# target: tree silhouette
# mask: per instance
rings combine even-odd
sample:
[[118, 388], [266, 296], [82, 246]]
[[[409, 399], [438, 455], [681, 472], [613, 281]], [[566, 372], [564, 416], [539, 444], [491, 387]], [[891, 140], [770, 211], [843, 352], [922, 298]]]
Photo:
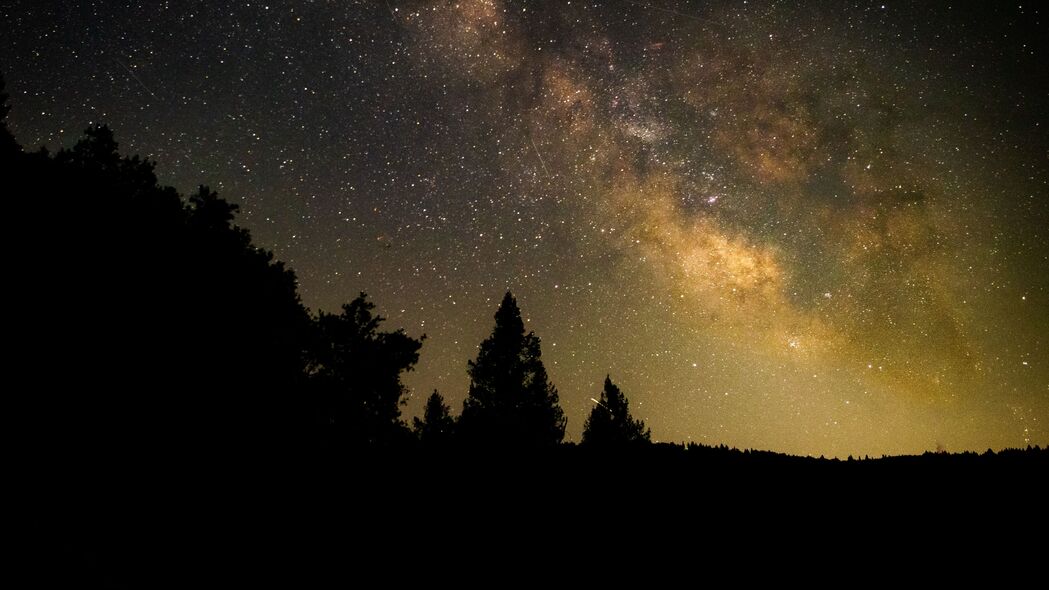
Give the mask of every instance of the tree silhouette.
[[[92, 126], [75, 146], [55, 153], [24, 153], [6, 130], [7, 101], [0, 78], [0, 160], [11, 195], [8, 203], [24, 234], [13, 273], [26, 281], [18, 308], [55, 310], [47, 314], [21, 314], [9, 327], [26, 353], [18, 360], [51, 396], [34, 398], [29, 429], [40, 440], [39, 447], [118, 461], [180, 457], [222, 462], [221, 451], [295, 452], [300, 444], [318, 439], [346, 444], [381, 445], [412, 438], [399, 414], [404, 389], [399, 376], [416, 364], [421, 343], [401, 332], [379, 332], [382, 318], [372, 315], [373, 305], [362, 296], [343, 307], [342, 314], [310, 316], [298, 297], [295, 275], [267, 251], [254, 245], [248, 231], [234, 224], [238, 208], [204, 186], [184, 200], [174, 188], [158, 185], [152, 161], [120, 155], [119, 146], [108, 126]], [[6, 137], [12, 149], [2, 149]]]
[[305, 426], [308, 418], [298, 392], [303, 384], [306, 364], [304, 352], [310, 319], [297, 294], [295, 275], [272, 257], [272, 253], [253, 246], [249, 232], [232, 224], [238, 208], [203, 186], [189, 198], [185, 226], [185, 265], [191, 290], [184, 305], [191, 315], [183, 320], [194, 332], [182, 334], [181, 339], [192, 343], [194, 358], [190, 374], [201, 383], [206, 383], [222, 392], [220, 414], [225, 419], [250, 422], [248, 428], [264, 430], [253, 435], [271, 439]]
[[526, 334], [520, 311], [512, 294], [507, 292], [495, 316], [495, 326], [491, 336], [480, 344], [477, 360], [469, 362], [468, 369], [471, 380], [468, 397], [465, 401], [460, 423], [461, 432], [465, 440], [475, 443], [492, 443], [515, 447], [536, 447], [556, 445], [563, 439], [566, 420], [559, 405], [556, 388], [550, 383], [541, 359], [540, 340], [532, 331]]
[[353, 302], [344, 305], [341, 314], [320, 313], [317, 320], [310, 369], [314, 392], [321, 400], [323, 411], [321, 420], [329, 425], [331, 441], [340, 446], [389, 446], [399, 444], [411, 435], [399, 416], [405, 389], [400, 379], [401, 373], [412, 369], [418, 358], [422, 342], [406, 335], [402, 330], [381, 333], [378, 328], [385, 318], [372, 314], [374, 306], [362, 292]]
[[417, 417], [413, 419], [414, 430], [420, 441], [427, 445], [443, 445], [449, 442], [454, 433], [455, 421], [450, 414], [450, 407], [444, 403], [444, 398], [435, 390], [427, 400], [422, 420]]
[[220, 449], [279, 448], [301, 438], [309, 414], [300, 394], [305, 377], [305, 339], [311, 319], [297, 296], [295, 276], [266, 251], [255, 246], [247, 231], [232, 224], [237, 208], [204, 188], [185, 202], [173, 188], [159, 186], [150, 161], [121, 155], [111, 130], [96, 125], [74, 147], [56, 154], [5, 152], [4, 165], [11, 168], [12, 206], [23, 228], [25, 256], [18, 264], [26, 283], [25, 298], [35, 307], [56, 311], [12, 323], [26, 351], [35, 351], [24, 366], [37, 376], [39, 388], [52, 392], [39, 410], [41, 446], [117, 460], [180, 456], [219, 461]]
[[650, 439], [650, 431], [646, 429], [643, 421], [633, 419], [629, 412], [629, 401], [607, 375], [601, 397], [593, 408], [584, 425], [582, 444], [609, 447], [640, 443], [648, 443]]

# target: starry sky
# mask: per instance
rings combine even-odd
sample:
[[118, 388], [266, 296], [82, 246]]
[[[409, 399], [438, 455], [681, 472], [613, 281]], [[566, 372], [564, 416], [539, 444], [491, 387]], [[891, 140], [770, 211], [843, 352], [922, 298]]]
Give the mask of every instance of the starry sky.
[[467, 392], [466, 362], [490, 331], [496, 306], [507, 288], [516, 294], [529, 327], [542, 338], [544, 359], [569, 420], [568, 438], [575, 440], [608, 372], [656, 438], [831, 456], [995, 449], [1049, 443], [1049, 80], [1046, 10], [1033, 3], [674, 1], [531, 2], [506, 0], [257, 2], [9, 0], [0, 5], [0, 62], [11, 96], [10, 129], [26, 148], [70, 146], [90, 122], [113, 126], [124, 151], [155, 159], [160, 180], [187, 192], [203, 182], [243, 207], [239, 222], [297, 272], [305, 305], [329, 312], [366, 290], [392, 326], [426, 337], [419, 364], [406, 380], [413, 393], [404, 413], [414, 415], [435, 387], [458, 409]]

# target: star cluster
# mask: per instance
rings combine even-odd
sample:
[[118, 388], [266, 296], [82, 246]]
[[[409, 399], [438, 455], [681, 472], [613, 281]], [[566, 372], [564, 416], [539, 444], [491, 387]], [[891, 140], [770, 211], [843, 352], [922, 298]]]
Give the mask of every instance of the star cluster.
[[24, 146], [67, 147], [90, 121], [109, 123], [127, 151], [157, 160], [160, 179], [185, 191], [202, 182], [242, 205], [241, 223], [297, 272], [305, 304], [328, 311], [366, 290], [393, 325], [427, 337], [419, 365], [409, 376], [411, 415], [434, 387], [457, 405], [467, 394], [466, 363], [490, 329], [495, 307], [506, 288], [513, 290], [537, 335], [575, 439], [607, 372], [621, 385], [657, 440], [714, 443], [827, 456], [996, 448], [1049, 443], [1049, 145], [1044, 11], [1033, 5], [834, 2], [514, 2], [510, 0], [184, 3], [16, 2], [0, 7], [0, 62], [13, 98], [9, 126]]

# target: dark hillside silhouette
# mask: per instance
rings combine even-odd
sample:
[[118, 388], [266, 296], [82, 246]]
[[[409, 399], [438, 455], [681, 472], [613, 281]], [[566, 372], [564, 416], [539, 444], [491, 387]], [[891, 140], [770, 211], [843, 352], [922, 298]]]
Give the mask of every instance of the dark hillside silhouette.
[[557, 390], [549, 381], [541, 359], [540, 340], [532, 331], [526, 334], [520, 311], [512, 294], [508, 291], [495, 315], [495, 326], [491, 336], [482, 342], [476, 360], [469, 363], [470, 387], [459, 423], [463, 440], [471, 444], [494, 444], [509, 447], [542, 447], [559, 444], [564, 436], [566, 420], [558, 403]]
[[37, 300], [52, 312], [29, 334], [46, 358], [61, 359], [63, 370], [44, 372], [45, 387], [55, 395], [50, 421], [58, 437], [78, 441], [77, 449], [95, 449], [110, 456], [160, 451], [177, 454], [291, 441], [305, 414], [292, 395], [304, 376], [303, 348], [310, 318], [298, 299], [294, 275], [266, 251], [254, 247], [247, 231], [232, 225], [237, 208], [203, 187], [184, 204], [174, 189], [158, 186], [151, 162], [120, 156], [113, 135], [107, 127], [92, 127], [77, 145], [50, 158], [44, 153], [21, 156], [19, 201], [31, 230], [28, 266]]
[[63, 459], [129, 462], [146, 467], [165, 457], [189, 464], [221, 462], [224, 455], [288, 456], [336, 439], [377, 445], [411, 437], [398, 411], [403, 388], [398, 375], [416, 362], [420, 343], [399, 332], [377, 333], [378, 318], [363, 295], [338, 314], [311, 317], [298, 298], [295, 275], [266, 251], [254, 245], [248, 231], [233, 224], [238, 208], [204, 186], [184, 201], [174, 189], [158, 185], [151, 161], [121, 156], [112, 132], [105, 126], [91, 127], [73, 148], [55, 153], [23, 153], [4, 126], [0, 127], [0, 153], [19, 255], [14, 264], [22, 289], [12, 328], [17, 358], [29, 376], [24, 422], [30, 447]]
[[1049, 450], [1042, 448], [843, 461], [693, 444], [650, 443], [647, 427], [630, 415], [627, 398], [610, 380], [586, 423], [583, 444], [563, 443], [566, 420], [541, 358], [540, 339], [526, 330], [515, 298], [507, 292], [495, 314], [495, 327], [468, 365], [470, 388], [458, 421], [435, 390], [411, 432], [400, 416], [406, 390], [401, 379], [418, 361], [422, 342], [400, 330], [387, 331], [364, 293], [335, 313], [310, 313], [299, 300], [294, 274], [235, 225], [237, 208], [204, 186], [185, 199], [174, 188], [159, 186], [151, 161], [122, 156], [108, 127], [93, 126], [74, 147], [55, 153], [22, 151], [0, 118], [0, 169], [4, 190], [8, 302], [6, 331], [13, 456], [32, 468], [12, 481], [30, 486], [31, 538], [15, 537], [32, 555], [32, 578], [43, 587], [139, 587], [191, 586], [256, 575], [273, 586], [274, 568], [286, 566], [291, 587], [323, 586], [327, 567], [342, 577], [367, 575], [369, 564], [413, 563], [419, 549], [446, 546], [452, 538], [475, 539], [506, 556], [520, 556], [511, 542], [535, 545], [534, 539], [613, 529], [625, 539], [632, 524], [651, 537], [652, 524], [679, 523], [682, 513], [696, 516], [699, 534], [717, 539], [719, 518], [749, 536], [729, 546], [747, 548], [755, 537], [747, 516], [784, 512], [806, 521], [788, 530], [806, 530], [821, 513], [848, 522], [871, 511], [893, 514], [891, 503], [920, 513], [919, 526], [938, 533], [943, 523], [973, 527], [968, 517], [982, 505], [995, 512], [993, 522], [1025, 522], [1041, 509], [1036, 475], [1049, 468]]

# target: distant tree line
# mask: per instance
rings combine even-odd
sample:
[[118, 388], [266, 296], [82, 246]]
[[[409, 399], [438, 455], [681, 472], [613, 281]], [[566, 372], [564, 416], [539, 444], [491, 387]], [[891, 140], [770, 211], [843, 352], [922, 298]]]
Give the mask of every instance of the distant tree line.
[[[256, 453], [292, 453], [308, 449], [355, 451], [413, 446], [539, 449], [562, 444], [567, 421], [541, 358], [540, 338], [526, 331], [516, 299], [508, 291], [496, 311], [494, 329], [469, 365], [470, 387], [458, 419], [436, 390], [411, 429], [400, 416], [407, 392], [401, 378], [416, 365], [424, 339], [383, 329], [383, 319], [363, 292], [336, 313], [311, 313], [301, 302], [294, 273], [252, 242], [249, 232], [234, 224], [238, 208], [204, 186], [185, 199], [173, 188], [159, 185], [151, 161], [121, 155], [111, 130], [93, 125], [73, 148], [24, 152], [4, 124], [0, 125], [0, 165], [13, 211], [10, 251], [16, 260], [18, 302], [12, 313], [17, 364], [26, 376], [20, 397], [28, 401], [25, 426], [41, 438], [36, 444], [84, 455], [123, 456], [164, 453], [171, 457]], [[649, 432], [630, 416], [626, 397], [606, 378], [604, 391], [586, 423], [583, 444], [616, 446], [649, 442]], [[8, 111], [5, 95], [0, 103], [0, 118]]]

